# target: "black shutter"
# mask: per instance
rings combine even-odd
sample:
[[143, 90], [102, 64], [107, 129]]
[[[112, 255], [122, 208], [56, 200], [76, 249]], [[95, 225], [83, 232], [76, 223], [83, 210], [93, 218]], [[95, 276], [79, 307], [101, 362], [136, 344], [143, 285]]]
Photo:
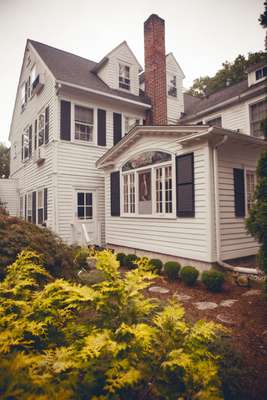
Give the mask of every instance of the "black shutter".
[[31, 158], [32, 154], [32, 125], [30, 125], [29, 130], [29, 158]]
[[32, 192], [32, 220], [33, 224], [36, 224], [36, 191]]
[[195, 217], [195, 199], [194, 176], [194, 153], [184, 155], [176, 156], [176, 190], [177, 212], [177, 217]]
[[34, 131], [34, 148], [36, 151], [37, 145], [37, 119], [35, 120]]
[[244, 174], [244, 170], [242, 169], [238, 169], [234, 168], [233, 170], [234, 188], [234, 194], [235, 212], [235, 216], [238, 217], [244, 217], [245, 215], [245, 191]]
[[118, 113], [113, 113], [113, 143], [114, 145], [120, 141], [122, 137], [122, 115]]
[[110, 176], [110, 187], [111, 205], [111, 216], [120, 216], [120, 173], [121, 172], [117, 171], [116, 172], [112, 172]]
[[26, 221], [27, 219], [27, 195], [25, 195], [24, 200], [25, 198], [24, 205], [24, 215]]
[[48, 204], [48, 191], [46, 187], [44, 190], [44, 221], [46, 221], [48, 216], [47, 212]]
[[21, 159], [23, 162], [24, 156], [24, 134], [22, 134], [22, 138], [21, 149]]
[[106, 146], [106, 111], [101, 109], [98, 109], [97, 112], [97, 144], [100, 146]]
[[46, 107], [45, 112], [45, 143], [46, 145], [49, 141], [49, 107], [50, 106]]
[[61, 100], [61, 107], [60, 126], [60, 136], [61, 140], [66, 140], [70, 141], [71, 137], [71, 104], [69, 101], [65, 101]]

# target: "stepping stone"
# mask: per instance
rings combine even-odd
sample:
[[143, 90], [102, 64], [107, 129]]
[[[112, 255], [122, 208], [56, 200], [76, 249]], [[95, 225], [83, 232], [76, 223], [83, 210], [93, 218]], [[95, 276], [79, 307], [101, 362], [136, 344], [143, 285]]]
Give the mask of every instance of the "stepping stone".
[[242, 296], [257, 296], [261, 295], [262, 291], [261, 293], [261, 290], [257, 289], [253, 289], [249, 290], [242, 294]]
[[194, 303], [197, 309], [199, 310], [203, 310], [214, 309], [218, 307], [218, 305], [216, 303], [212, 302], [208, 302], [202, 301], [204, 302], [198, 302]]
[[234, 303], [238, 301], [237, 299], [228, 299], [226, 300], [222, 300], [219, 304], [219, 306], [226, 307], [231, 307]]
[[234, 325], [235, 323], [232, 319], [227, 316], [223, 314], [218, 314], [216, 317], [218, 321], [219, 321], [226, 324], [230, 325]]
[[149, 288], [148, 291], [153, 293], [164, 294], [165, 294], [169, 293], [169, 289], [158, 286], [153, 286]]
[[184, 294], [176, 294], [172, 297], [174, 297], [179, 301], [187, 301], [192, 298], [191, 297], [191, 296]]

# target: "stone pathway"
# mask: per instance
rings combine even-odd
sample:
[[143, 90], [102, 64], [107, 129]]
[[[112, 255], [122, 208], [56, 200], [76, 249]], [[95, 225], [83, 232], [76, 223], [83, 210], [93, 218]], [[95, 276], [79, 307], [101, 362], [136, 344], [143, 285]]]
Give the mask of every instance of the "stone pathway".
[[229, 317], [229, 316], [222, 314], [218, 314], [216, 317], [218, 321], [219, 321], [226, 324], [230, 325], [234, 325], [236, 323], [230, 318]]
[[191, 299], [191, 296], [184, 294], [174, 294], [174, 297], [179, 301], [184, 302], [182, 301], [187, 301]]
[[242, 296], [257, 296], [261, 295], [262, 291], [259, 289], [251, 289], [242, 294]]
[[231, 307], [234, 303], [238, 301], [237, 299], [228, 299], [226, 300], [222, 300], [219, 304], [219, 306], [226, 307]]
[[203, 310], [214, 309], [218, 307], [218, 305], [217, 304], [213, 302], [208, 302], [204, 301], [202, 302], [195, 302], [194, 304], [198, 310]]
[[149, 288], [148, 291], [154, 293], [162, 294], [166, 294], [169, 293], [169, 289], [164, 288], [159, 286], [153, 286]]

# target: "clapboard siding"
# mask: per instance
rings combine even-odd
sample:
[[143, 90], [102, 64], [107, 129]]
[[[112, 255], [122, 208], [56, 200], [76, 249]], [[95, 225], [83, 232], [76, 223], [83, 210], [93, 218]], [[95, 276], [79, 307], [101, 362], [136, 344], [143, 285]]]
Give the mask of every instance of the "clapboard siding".
[[130, 66], [130, 79], [131, 83], [130, 88], [130, 93], [137, 95], [139, 95], [139, 76], [138, 78], [139, 71], [139, 67], [137, 62], [135, 58], [129, 49], [128, 45], [124, 42], [112, 51], [108, 56], [108, 60], [106, 64], [98, 71], [98, 75], [106, 84], [112, 88], [121, 90], [119, 87], [119, 62], [124, 63]]
[[219, 148], [218, 159], [218, 175], [219, 197], [220, 221], [221, 258], [224, 260], [256, 254], [258, 250], [258, 243], [246, 232], [245, 223], [245, 218], [235, 217], [234, 200], [234, 191], [233, 168], [246, 168], [251, 170], [255, 170], [257, 160], [261, 151], [252, 146], [246, 146], [238, 144], [234, 145], [235, 144], [227, 145], [227, 144], [220, 149]]
[[168, 91], [168, 75], [176, 75], [177, 91], [177, 97], [172, 97], [167, 94], [167, 116], [169, 124], [177, 124], [178, 120], [180, 117], [182, 112], [184, 112], [183, 86], [183, 80], [184, 76], [182, 70], [176, 62], [174, 57], [171, 53], [166, 57], [166, 61], [167, 93]]
[[118, 156], [114, 170], [118, 169], [132, 156], [147, 150], [157, 150], [168, 151], [174, 154], [181, 154], [194, 151], [195, 175], [195, 191], [196, 213], [195, 218], [172, 218], [168, 219], [164, 218], [130, 217], [111, 217], [110, 208], [110, 171], [105, 172], [106, 222], [106, 242], [110, 244], [129, 247], [139, 249], [204, 261], [211, 261], [211, 254], [209, 246], [210, 241], [209, 232], [209, 211], [207, 197], [207, 188], [209, 153], [208, 146], [205, 145], [188, 150], [179, 150], [175, 139], [161, 136], [156, 138], [150, 137], [144, 137], [134, 144], [124, 155]]
[[17, 190], [17, 181], [14, 179], [0, 179], [0, 203], [2, 203], [11, 216], [16, 216], [18, 212]]

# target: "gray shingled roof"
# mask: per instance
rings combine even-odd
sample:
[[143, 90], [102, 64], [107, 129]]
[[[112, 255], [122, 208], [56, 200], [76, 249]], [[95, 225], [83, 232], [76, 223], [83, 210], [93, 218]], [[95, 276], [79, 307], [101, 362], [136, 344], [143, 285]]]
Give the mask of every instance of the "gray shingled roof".
[[90, 89], [96, 90], [101, 92], [118, 96], [131, 100], [149, 104], [149, 101], [143, 96], [138, 96], [118, 90], [112, 89], [106, 84], [92, 71], [98, 63], [59, 49], [31, 40], [29, 40], [42, 59], [46, 64], [57, 80], [63, 81]]
[[204, 111], [210, 107], [217, 105], [227, 100], [237, 96], [245, 92], [248, 88], [248, 83], [247, 79], [238, 83], [225, 88], [203, 99], [192, 100], [196, 98], [189, 95], [185, 95], [185, 114], [184, 119], [194, 114], [199, 112]]

